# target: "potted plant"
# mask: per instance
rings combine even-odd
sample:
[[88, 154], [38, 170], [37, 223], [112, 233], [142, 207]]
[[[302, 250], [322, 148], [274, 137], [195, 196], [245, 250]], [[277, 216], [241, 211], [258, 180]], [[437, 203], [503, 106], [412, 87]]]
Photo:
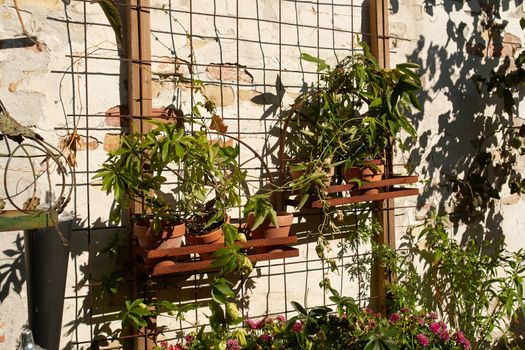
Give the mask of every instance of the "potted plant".
[[241, 171], [237, 161], [239, 153], [239, 147], [234, 147], [225, 142], [209, 142], [206, 132], [200, 132], [194, 134], [195, 147], [198, 151], [185, 158], [183, 162], [183, 175], [180, 182], [180, 188], [182, 199], [182, 208], [186, 218], [187, 229], [186, 236], [189, 243], [193, 245], [224, 242], [221, 226], [225, 223], [229, 223], [228, 210], [240, 205], [240, 186], [246, 175], [245, 171]]
[[177, 129], [175, 125], [151, 121], [155, 128], [147, 133], [143, 134], [135, 133], [128, 135], [123, 135], [121, 139], [121, 147], [117, 150], [110, 152], [108, 157], [94, 177], [102, 179], [102, 189], [108, 193], [113, 193], [116, 205], [111, 211], [110, 219], [116, 221], [120, 219], [122, 210], [127, 210], [135, 203], [141, 203], [145, 209], [142, 214], [134, 216], [134, 232], [137, 237], [139, 245], [145, 249], [180, 247], [185, 230], [184, 221], [179, 209], [168, 202], [166, 195], [163, 191], [163, 187], [168, 180], [163, 174], [167, 168], [174, 169], [178, 168], [186, 156], [194, 151], [195, 147], [192, 135], [186, 135], [182, 129]]
[[249, 198], [244, 208], [244, 212], [247, 217], [247, 225], [253, 239], [258, 239], [287, 237], [289, 234], [291, 226], [293, 222], [293, 214], [284, 212], [276, 212], [269, 199], [272, 193], [265, 193], [263, 194], [255, 195]]
[[345, 172], [344, 177], [348, 183], [355, 178], [360, 180], [371, 181], [380, 179], [384, 170], [382, 162], [387, 145], [394, 144], [401, 145], [399, 134], [402, 129], [411, 136], [415, 137], [415, 131], [404, 113], [412, 107], [421, 109], [415, 93], [421, 85], [418, 75], [413, 71], [419, 66], [407, 63], [398, 65], [393, 69], [384, 69], [379, 66], [366, 44], [362, 43], [363, 53], [350, 56], [342, 60], [333, 69], [323, 60], [303, 53], [302, 59], [316, 63], [322, 75], [318, 86], [312, 87], [298, 97], [285, 116], [292, 131], [286, 141], [288, 150], [293, 155], [306, 156], [306, 164], [313, 161], [336, 163], [340, 162], [344, 163]]

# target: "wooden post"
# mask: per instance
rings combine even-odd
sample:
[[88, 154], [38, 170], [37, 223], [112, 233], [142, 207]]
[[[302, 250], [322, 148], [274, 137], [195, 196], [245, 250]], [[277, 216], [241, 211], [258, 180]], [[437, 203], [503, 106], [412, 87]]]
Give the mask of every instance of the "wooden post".
[[388, 33], [388, 0], [370, 0], [370, 12], [369, 16], [370, 20], [371, 48], [371, 52], [377, 59], [380, 66], [385, 68], [389, 68], [390, 62], [389, 31]]
[[[126, 23], [127, 34], [126, 37], [128, 65], [128, 107], [130, 122], [130, 132], [136, 132], [143, 133], [149, 131], [152, 126], [144, 121], [152, 117], [151, 64], [151, 44], [149, 0], [127, 0]], [[152, 350], [155, 346], [154, 339], [145, 336], [137, 339], [134, 348], [138, 350]], [[145, 212], [144, 203], [138, 201], [132, 206], [130, 214], [137, 214]], [[147, 329], [142, 329], [141, 332], [147, 332], [154, 331], [156, 327], [156, 319], [151, 319], [151, 326]], [[137, 288], [135, 284], [133, 295], [137, 298]], [[130, 228], [130, 240], [133, 239], [133, 234]]]
[[[389, 68], [390, 64], [390, 52], [388, 26], [388, 0], [370, 0], [370, 14], [371, 52], [376, 58], [380, 66], [384, 68]], [[377, 202], [376, 206], [378, 219], [383, 228], [382, 234], [377, 239], [378, 243], [385, 244], [394, 249], [396, 248], [395, 233], [394, 199], [389, 199], [381, 202]], [[386, 284], [392, 282], [393, 278], [388, 271], [381, 267], [381, 261], [375, 261], [375, 265], [373, 269], [373, 288], [372, 293], [378, 296], [376, 307], [386, 314]], [[392, 154], [391, 149], [387, 149], [386, 153], [385, 176], [389, 176], [392, 172]]]

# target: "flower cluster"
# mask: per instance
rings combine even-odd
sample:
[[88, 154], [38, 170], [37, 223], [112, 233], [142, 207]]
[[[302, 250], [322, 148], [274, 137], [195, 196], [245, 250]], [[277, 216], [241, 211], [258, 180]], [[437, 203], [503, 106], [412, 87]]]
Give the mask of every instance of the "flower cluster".
[[336, 315], [328, 313], [313, 317], [295, 317], [287, 321], [283, 314], [276, 317], [267, 317], [259, 320], [249, 319], [244, 320], [242, 327], [222, 332], [193, 332], [187, 335], [177, 345], [168, 345], [164, 342], [159, 350], [192, 350], [203, 349], [234, 350], [251, 349], [264, 350], [308, 348], [314, 350], [327, 350], [337, 348], [363, 349], [368, 346], [374, 347], [372, 342], [380, 342], [394, 349], [407, 349], [428, 350], [432, 349], [447, 350], [466, 350], [471, 348], [470, 342], [461, 331], [455, 331], [451, 329], [433, 313], [416, 313], [406, 309], [402, 309], [385, 317], [367, 308], [355, 313]]

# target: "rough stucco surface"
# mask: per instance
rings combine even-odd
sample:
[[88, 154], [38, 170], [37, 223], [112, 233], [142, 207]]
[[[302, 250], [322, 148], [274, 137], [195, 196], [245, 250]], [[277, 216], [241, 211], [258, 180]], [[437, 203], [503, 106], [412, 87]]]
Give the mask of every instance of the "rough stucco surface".
[[[117, 111], [122, 103], [119, 88], [121, 65], [115, 60], [89, 60], [86, 68], [84, 60], [76, 58], [84, 53], [86, 43], [88, 53], [117, 58], [115, 36], [97, 4], [86, 3], [87, 37], [84, 41], [84, 26], [74, 23], [83, 21], [85, 3], [73, 1], [67, 8], [58, 0], [34, 1], [18, 1], [27, 30], [47, 45], [42, 52], [32, 48], [0, 48], [0, 97], [7, 108], [22, 124], [33, 125], [50, 142], [57, 145], [68, 132], [63, 128], [74, 123], [72, 114], [89, 114], [89, 118], [80, 118], [79, 131], [85, 145], [77, 155], [77, 189], [72, 203], [77, 215], [77, 228], [72, 239], [62, 330], [62, 348], [69, 349], [72, 342], [85, 342], [78, 349], [88, 349], [91, 338], [119, 328], [117, 313], [122, 306], [126, 291], [113, 298], [101, 298], [99, 289], [73, 288], [87, 285], [90, 276], [95, 280], [112, 269], [113, 262], [96, 253], [113, 237], [115, 229], [106, 229], [111, 199], [95, 187], [87, 188], [86, 183], [91, 181], [87, 169], [94, 170], [105, 158], [105, 152], [118, 146], [118, 136], [121, 131]], [[225, 17], [193, 16], [193, 42], [181, 34], [173, 38], [163, 32], [170, 29], [165, 12], [152, 12], [152, 28], [158, 30], [158, 40], [152, 41], [152, 54], [157, 63], [152, 66], [154, 107], [160, 108], [174, 102], [184, 110], [189, 110], [190, 91], [188, 83], [173, 84], [169, 78], [175, 75], [189, 78], [188, 59], [193, 46], [196, 63], [217, 65], [197, 69], [198, 78], [208, 81], [207, 94], [217, 103], [229, 126], [229, 131], [246, 133], [242, 138], [259, 152], [275, 142], [275, 137], [266, 135], [275, 123], [276, 103], [285, 106], [292, 102], [303, 83], [315, 81], [315, 75], [290, 73], [290, 71], [313, 71], [314, 67], [297, 59], [302, 51], [335, 61], [334, 51], [329, 49], [316, 50], [317, 40], [327, 47], [336, 42], [339, 47], [352, 48], [352, 36], [321, 31], [318, 38], [314, 28], [284, 29], [283, 42], [288, 44], [279, 52], [274, 45], [262, 44], [278, 42], [278, 26], [270, 22], [240, 21], [239, 36], [247, 40], [236, 46], [236, 22]], [[483, 57], [469, 52], [468, 41], [478, 29], [478, 10], [471, 1], [463, 5], [446, 0], [444, 5], [427, 5], [415, 0], [392, 0], [390, 30], [392, 37], [392, 64], [408, 60], [422, 65], [424, 113], [413, 117], [420, 138], [408, 153], [398, 155], [399, 163], [411, 163], [426, 185], [420, 185], [422, 194], [419, 198], [397, 200], [396, 205], [410, 209], [396, 211], [399, 237], [408, 225], [417, 223], [431, 207], [450, 212], [449, 193], [445, 187], [444, 175], [452, 173], [459, 175], [468, 168], [473, 152], [471, 141], [482, 132], [480, 115], [490, 116], [497, 105], [487, 109], [468, 79], [484, 62], [497, 67], [504, 58], [488, 54]], [[283, 312], [285, 301], [296, 300], [311, 306], [323, 303], [323, 295], [317, 283], [323, 276], [317, 263], [310, 263], [307, 274], [303, 260], [315, 257], [314, 244], [302, 244], [300, 258], [290, 260], [286, 267], [287, 279], [283, 278], [284, 269], [280, 261], [258, 264], [241, 296], [251, 315]], [[14, 349], [19, 332], [27, 318], [23, 264], [19, 264], [9, 271], [11, 279], [7, 280], [6, 265], [19, 259], [8, 251], [17, 249], [14, 243], [20, 232], [0, 234], [1, 295], [0, 320], [4, 325], [6, 340], [0, 348]], [[510, 195], [504, 186], [501, 201], [497, 201], [479, 224], [468, 226], [458, 220], [454, 232], [487, 235], [503, 232], [510, 247], [523, 247], [520, 232], [525, 224], [523, 216], [525, 201]], [[282, 1], [282, 22], [315, 25], [318, 18], [325, 26], [360, 29], [363, 19], [361, 1], [355, 1], [356, 13], [322, 7], [318, 16], [313, 4]], [[523, 15], [523, 8], [505, 1], [502, 17], [509, 21], [503, 54], [513, 52], [520, 44], [519, 20]], [[0, 0], [0, 40], [21, 37], [21, 28], [10, 0]], [[243, 17], [279, 19], [277, 2], [272, 0], [242, 2], [238, 12]], [[232, 16], [236, 14], [235, 0], [201, 1], [193, 0], [194, 6], [201, 12]], [[175, 293], [189, 299], [202, 292], [193, 290], [194, 280], [174, 282], [175, 287], [159, 290], [158, 296], [168, 298]], [[269, 70], [280, 67], [285, 71], [280, 78], [287, 88], [283, 95], [278, 87], [277, 73]], [[356, 282], [345, 281], [340, 287], [351, 294], [356, 292]], [[189, 28], [189, 15], [179, 12], [177, 19], [182, 27]], [[174, 8], [189, 9], [189, 0], [172, 1]], [[73, 81], [66, 72], [72, 68], [76, 72], [89, 71], [87, 86], [84, 74], [76, 74]], [[158, 323], [177, 327], [170, 318], [161, 318]], [[70, 52], [65, 16], [70, 16]], [[310, 221], [308, 227], [299, 224], [297, 230], [307, 231], [316, 225]], [[275, 165], [275, 157], [267, 151], [264, 159]], [[243, 160], [251, 159], [251, 154], [243, 149]], [[152, 1], [153, 6], [165, 6], [165, 1]], [[171, 44], [180, 60], [172, 59]], [[250, 68], [263, 66], [267, 71]], [[237, 77], [241, 85], [236, 87]]]

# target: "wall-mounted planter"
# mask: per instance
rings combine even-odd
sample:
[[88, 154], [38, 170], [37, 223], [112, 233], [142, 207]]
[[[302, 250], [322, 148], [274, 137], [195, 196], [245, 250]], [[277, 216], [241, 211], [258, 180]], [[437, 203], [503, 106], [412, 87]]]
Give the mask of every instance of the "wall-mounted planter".
[[73, 217], [68, 215], [59, 215], [58, 220], [58, 227], [54, 227], [24, 230], [25, 259], [27, 278], [28, 307], [29, 325], [33, 333], [36, 343], [48, 350], [59, 350], [62, 325], [62, 318], [69, 253], [69, 247], [66, 242], [69, 242], [72, 229]]
[[[179, 248], [165, 249], [145, 250], [136, 245], [134, 248], [134, 262], [138, 270], [152, 277], [180, 273], [186, 273], [194, 271], [213, 270], [212, 260], [205, 260], [190, 258], [190, 255], [203, 254], [211, 254], [215, 251], [225, 246], [222, 242], [218, 244], [211, 244], [184, 246]], [[297, 243], [297, 236], [293, 235], [282, 238], [262, 239], [249, 240], [243, 243], [235, 243], [248, 252], [247, 256], [252, 263], [259, 261], [296, 257], [299, 255], [298, 249], [290, 247], [288, 245]], [[167, 260], [171, 260], [174, 263], [163, 263]], [[265, 248], [264, 252], [260, 252], [260, 248]]]

